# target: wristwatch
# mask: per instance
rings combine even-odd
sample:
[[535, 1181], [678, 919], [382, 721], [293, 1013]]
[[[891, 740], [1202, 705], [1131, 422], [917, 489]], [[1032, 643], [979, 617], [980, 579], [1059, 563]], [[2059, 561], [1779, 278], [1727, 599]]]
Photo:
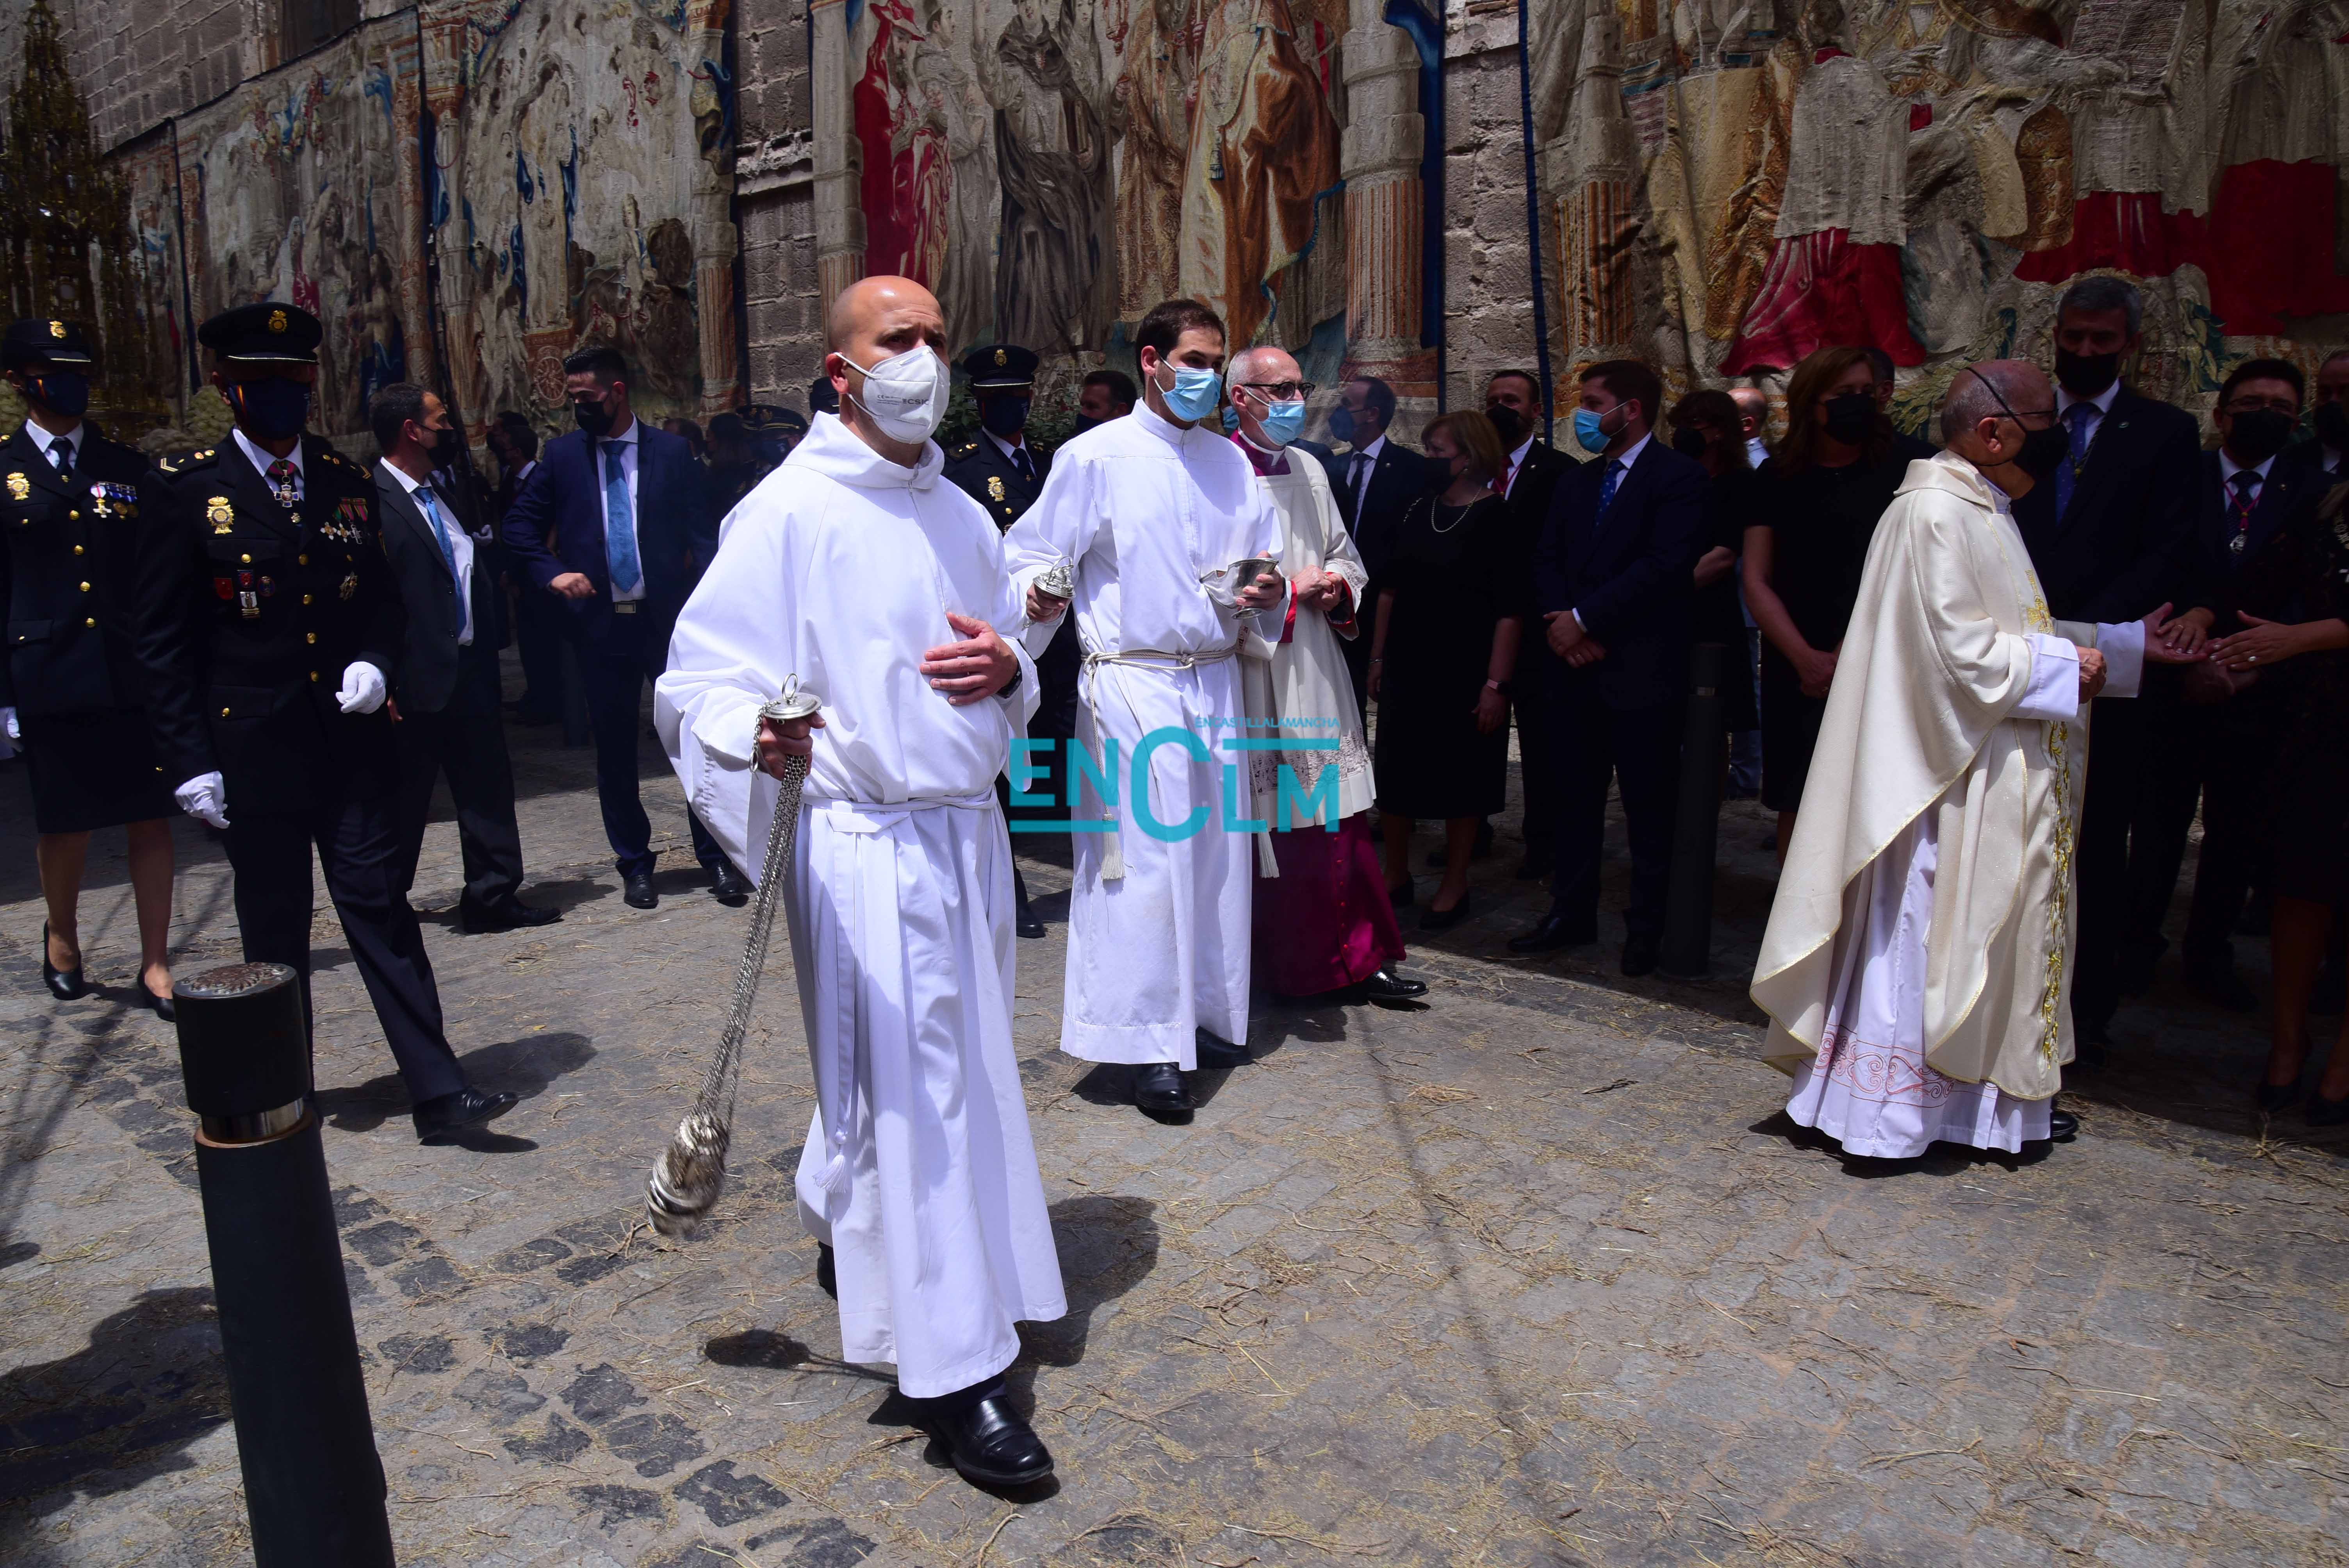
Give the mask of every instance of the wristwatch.
[[1015, 667], [1014, 675], [1009, 682], [995, 694], [999, 698], [1008, 698], [1019, 690], [1024, 678], [1024, 668]]
[[1488, 678], [1484, 686], [1506, 696], [1510, 695], [1511, 686], [1510, 682]]

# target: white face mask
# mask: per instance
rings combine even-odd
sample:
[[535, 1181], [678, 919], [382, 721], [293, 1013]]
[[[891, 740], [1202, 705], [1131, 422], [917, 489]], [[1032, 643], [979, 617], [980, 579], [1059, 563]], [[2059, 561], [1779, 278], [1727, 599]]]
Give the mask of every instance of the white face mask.
[[883, 434], [895, 440], [914, 444], [929, 438], [942, 419], [949, 399], [950, 381], [941, 357], [926, 345], [878, 361], [869, 368], [842, 356], [844, 361], [867, 377], [861, 394], [850, 397], [867, 413]]

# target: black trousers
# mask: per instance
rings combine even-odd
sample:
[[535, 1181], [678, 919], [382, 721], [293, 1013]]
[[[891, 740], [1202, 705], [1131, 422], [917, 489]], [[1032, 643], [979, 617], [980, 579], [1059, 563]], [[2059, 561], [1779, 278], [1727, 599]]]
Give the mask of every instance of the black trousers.
[[2221, 704], [2196, 707], [2171, 701], [2151, 711], [2152, 731], [2161, 738], [2144, 758], [2146, 776], [2129, 863], [2129, 911], [2125, 944], [2142, 952], [2158, 954], [2190, 827], [2199, 807], [2204, 832], [2184, 944], [2188, 965], [2222, 964], [2231, 956], [2230, 935], [2251, 887], [2261, 879], [2267, 849], [2261, 820], [2268, 771], [2270, 733], [2260, 717], [2257, 687]]
[[390, 780], [378, 788], [343, 790], [298, 812], [265, 813], [232, 807], [225, 844], [233, 873], [233, 893], [245, 961], [285, 963], [300, 975], [306, 1023], [310, 1006], [313, 847], [356, 964], [414, 1105], [466, 1088], [465, 1078], [445, 1037], [440, 1001], [417, 917], [404, 898], [402, 850]]
[[[652, 870], [657, 858], [649, 851], [650, 825], [639, 795], [641, 706], [645, 686], [664, 671], [668, 627], [656, 616], [640, 614], [614, 616], [597, 642], [579, 644], [578, 657], [595, 751], [597, 789], [603, 820], [618, 869], [624, 876]], [[720, 846], [688, 809], [688, 822], [697, 860], [712, 871], [728, 862]]]
[[522, 707], [532, 717], [560, 721], [564, 711], [566, 686], [563, 645], [568, 612], [556, 597], [526, 583], [515, 607], [514, 635], [526, 683]]
[[2075, 849], [2077, 920], [2071, 1006], [2075, 1027], [2085, 1037], [2100, 1038], [2106, 1034], [2119, 1001], [2117, 984], [2121, 947], [2129, 922], [2133, 830], [2138, 823], [2147, 775], [2148, 740], [2154, 711], [2169, 706], [2157, 694], [2149, 703], [2147, 697], [2098, 699], [2091, 707], [2089, 759]]
[[1595, 677], [1562, 668], [1550, 708], [1557, 866], [1552, 890], [1557, 909], [1576, 925], [1596, 924], [1609, 785], [1618, 783], [1625, 812], [1632, 864], [1630, 897], [1625, 918], [1630, 937], [1646, 942], [1661, 938], [1678, 796], [1684, 696], [1630, 709], [1610, 708], [1599, 699]]
[[412, 888], [435, 784], [445, 772], [457, 813], [465, 882], [462, 898], [470, 904], [495, 909], [513, 900], [523, 874], [512, 775], [500, 714], [497, 650], [479, 645], [460, 650], [458, 685], [446, 706], [432, 714], [402, 709], [402, 721], [394, 730], [400, 755], [399, 823], [402, 839], [402, 893]]
[[1557, 711], [1561, 685], [1571, 669], [1550, 650], [1540, 623], [1530, 619], [1519, 652], [1513, 685], [1516, 700], [1513, 704], [1520, 757], [1520, 772], [1524, 809], [1522, 832], [1528, 846], [1537, 849], [1555, 843], [1560, 790], [1556, 731], [1560, 722]]

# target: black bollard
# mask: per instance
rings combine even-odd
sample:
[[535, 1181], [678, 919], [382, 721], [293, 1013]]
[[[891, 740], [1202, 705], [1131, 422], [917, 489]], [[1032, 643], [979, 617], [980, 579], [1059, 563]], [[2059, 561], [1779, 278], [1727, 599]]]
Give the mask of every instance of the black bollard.
[[1708, 972], [1718, 814], [1724, 748], [1720, 686], [1726, 663], [1723, 645], [1702, 642], [1692, 648], [1690, 696], [1687, 703], [1673, 850], [1670, 872], [1664, 933], [1659, 953], [1659, 966], [1668, 974], [1700, 977]]
[[174, 984], [178, 1034], [189, 1107], [199, 1116], [195, 1154], [256, 1568], [392, 1568], [395, 1561], [386, 1510], [387, 1485], [374, 1439], [311, 1086], [301, 995], [293, 970], [280, 964], [247, 964], [215, 969]]

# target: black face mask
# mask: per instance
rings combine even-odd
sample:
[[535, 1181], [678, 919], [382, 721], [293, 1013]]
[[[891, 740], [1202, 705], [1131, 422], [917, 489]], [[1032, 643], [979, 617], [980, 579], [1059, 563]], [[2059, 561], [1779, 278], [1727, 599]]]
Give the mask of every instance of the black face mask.
[[989, 433], [1007, 440], [1019, 434], [1027, 421], [1031, 405], [1030, 398], [993, 397], [987, 401], [980, 410], [980, 423]]
[[2061, 386], [2076, 398], [2092, 399], [2101, 394], [2116, 380], [2119, 354], [2077, 355], [2058, 347], [2054, 358], [2055, 377]]
[[1673, 449], [1691, 458], [1702, 460], [1710, 449], [1711, 443], [1702, 431], [1693, 428], [1677, 428], [1671, 442]]
[[311, 403], [311, 388], [301, 383], [274, 377], [264, 379], [233, 384], [232, 402], [238, 418], [255, 439], [266, 441], [285, 440], [300, 435], [305, 424]]
[[2349, 401], [2336, 400], [2316, 406], [2312, 417], [2313, 428], [2319, 441], [2336, 451], [2349, 450]]
[[435, 469], [454, 468], [466, 454], [467, 449], [461, 432], [452, 426], [435, 433], [430, 450]]
[[2224, 445], [2230, 455], [2247, 466], [2255, 466], [2278, 454], [2290, 440], [2295, 422], [2294, 418], [2277, 410], [2261, 409], [2231, 415]]
[[31, 379], [33, 397], [60, 415], [77, 418], [87, 411], [89, 395], [89, 384], [86, 375], [74, 371], [51, 370]]
[[1505, 451], [1513, 451], [1524, 440], [1527, 431], [1527, 421], [1518, 410], [1504, 405], [1495, 405], [1486, 407], [1485, 413], [1499, 436]]
[[1878, 407], [1872, 393], [1850, 392], [1827, 398], [1824, 426], [1827, 435], [1847, 445], [1857, 446], [1864, 444], [1876, 428]]
[[2026, 429], [2021, 449], [2014, 460], [2015, 465], [2038, 482], [2051, 478], [2069, 458], [2069, 438], [2065, 429], [2059, 425], [2043, 429]]
[[578, 428], [594, 439], [600, 439], [611, 430], [615, 419], [599, 400], [574, 400], [573, 404], [574, 417]]

